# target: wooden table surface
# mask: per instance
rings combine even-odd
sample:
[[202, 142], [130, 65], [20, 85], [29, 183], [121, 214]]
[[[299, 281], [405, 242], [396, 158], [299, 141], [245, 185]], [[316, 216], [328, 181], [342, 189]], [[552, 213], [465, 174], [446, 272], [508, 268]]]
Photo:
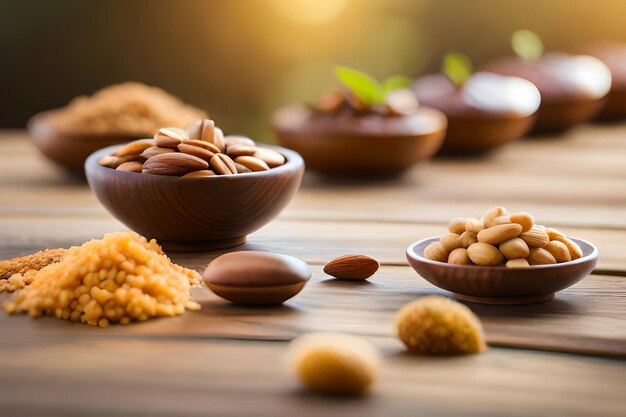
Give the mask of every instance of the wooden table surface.
[[[433, 160], [399, 178], [366, 182], [320, 178], [308, 173], [296, 198], [280, 217], [251, 236], [247, 244], [239, 248], [273, 251], [297, 256], [309, 263], [314, 271], [313, 280], [300, 295], [279, 308], [243, 308], [230, 305], [203, 288], [193, 289], [193, 297], [202, 303], [202, 310], [177, 317], [103, 329], [47, 318], [36, 319], [0, 314], [0, 416], [278, 416], [334, 415], [357, 416], [625, 416], [626, 402], [626, 125], [583, 126], [559, 137], [527, 139], [480, 158]], [[485, 354], [448, 358], [407, 356], [393, 333], [393, 314], [405, 303], [427, 293], [447, 294], [418, 277], [408, 266], [403, 252], [412, 241], [442, 233], [449, 218], [476, 215], [495, 205], [532, 212], [538, 221], [597, 244], [601, 256], [593, 274], [547, 303], [517, 307], [469, 305], [483, 320], [490, 348]], [[42, 158], [22, 131], [1, 131], [0, 140], [0, 260], [47, 248], [68, 247], [125, 227], [101, 207], [86, 184], [68, 178]], [[363, 336], [379, 347], [384, 359], [379, 381], [369, 397], [358, 399], [326, 398], [308, 394], [285, 372], [283, 362], [288, 340], [305, 332], [322, 330], [342, 331]], [[369, 254], [381, 260], [382, 268], [370, 281], [362, 284], [331, 281], [320, 269], [332, 257], [351, 252]], [[169, 253], [175, 261], [201, 271], [218, 253]], [[0, 303], [10, 297], [0, 294]]]

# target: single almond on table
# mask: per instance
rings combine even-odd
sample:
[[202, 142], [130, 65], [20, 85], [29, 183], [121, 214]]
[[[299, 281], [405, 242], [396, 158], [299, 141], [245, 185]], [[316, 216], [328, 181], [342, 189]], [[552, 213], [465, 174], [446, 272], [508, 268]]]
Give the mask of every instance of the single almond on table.
[[366, 255], [348, 254], [336, 258], [327, 263], [323, 269], [325, 273], [339, 279], [356, 280], [365, 280], [374, 274], [379, 268], [379, 262], [375, 259]]
[[558, 263], [567, 262], [572, 260], [570, 252], [567, 246], [562, 242], [557, 240], [553, 240], [546, 245], [544, 249], [551, 253], [552, 255]]
[[469, 257], [467, 249], [463, 248], [457, 248], [452, 251], [449, 255], [447, 262], [450, 264], [467, 265], [473, 264]]
[[499, 247], [500, 252], [509, 260], [513, 259], [524, 258], [528, 257], [530, 251], [528, 245], [521, 238], [517, 237], [506, 241], [500, 244]]
[[530, 230], [535, 223], [534, 217], [528, 213], [523, 212], [519, 213], [511, 214], [509, 218], [511, 223], [521, 224], [522, 228], [522, 232], [526, 232], [526, 231]]
[[245, 166], [253, 172], [266, 171], [270, 169], [268, 165], [263, 161], [255, 157], [251, 156], [242, 156], [235, 158], [234, 162]]
[[189, 154], [174, 152], [172, 153], [166, 153], [154, 156], [148, 159], [143, 166], [143, 172], [151, 174], [175, 176], [181, 176], [190, 172], [195, 171], [208, 169], [209, 165], [207, 161]]
[[428, 259], [435, 261], [443, 262], [447, 262], [449, 253], [443, 246], [439, 241], [436, 241], [431, 243], [424, 248], [424, 256]]
[[116, 167], [116, 170], [121, 171], [140, 173], [142, 172], [143, 168], [143, 163], [136, 161], [131, 161], [123, 163]]
[[520, 235], [522, 229], [522, 225], [511, 223], [506, 224], [500, 224], [481, 230], [477, 235], [478, 242], [487, 243], [492, 245], [496, 245], [516, 237]]
[[472, 245], [467, 249], [469, 257], [473, 263], [483, 266], [493, 266], [501, 264], [504, 260], [503, 256], [499, 250], [494, 246], [490, 244], [480, 242]]
[[237, 169], [233, 160], [225, 154], [220, 153], [213, 156], [210, 161], [210, 165], [212, 169], [216, 174], [221, 175], [226, 175], [237, 174]]
[[117, 150], [116, 155], [120, 157], [124, 156], [133, 155], [138, 155], [148, 148], [155, 146], [155, 141], [152, 139], [142, 139], [135, 141], [131, 142], [123, 146]]
[[176, 148], [183, 140], [189, 139], [188, 134], [184, 130], [176, 128], [169, 127], [165, 128], [162, 128], [155, 134], [154, 139], [157, 146], [162, 147]]
[[557, 262], [553, 255], [544, 248], [531, 248], [530, 253], [528, 257], [528, 261], [530, 265], [539, 265], [556, 264]]
[[169, 153], [176, 152], [176, 150], [172, 148], [168, 148], [155, 146], [153, 146], [146, 149], [142, 152], [140, 156], [146, 159], [148, 159], [154, 156], [165, 153]]
[[524, 240], [530, 248], [539, 248], [543, 247], [548, 244], [550, 240], [545, 230], [536, 225], [527, 231], [520, 234], [520, 238]]
[[452, 233], [448, 233], [441, 236], [439, 241], [447, 252], [451, 252], [455, 249], [463, 247], [461, 240], [460, 235]]

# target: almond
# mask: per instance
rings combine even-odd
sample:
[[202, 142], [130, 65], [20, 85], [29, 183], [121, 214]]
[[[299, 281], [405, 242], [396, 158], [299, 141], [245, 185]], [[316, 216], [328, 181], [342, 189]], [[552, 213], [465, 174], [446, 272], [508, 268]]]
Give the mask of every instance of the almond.
[[225, 141], [224, 137], [223, 132], [221, 129], [216, 127], [215, 129], [214, 136], [212, 143], [219, 148], [221, 152], [224, 152], [226, 149]]
[[213, 143], [214, 138], [215, 134], [215, 122], [210, 119], [202, 119], [195, 122], [188, 128], [186, 132], [188, 135], [189, 139], [193, 139]]
[[478, 242], [477, 237], [477, 233], [475, 233], [468, 231], [466, 231], [462, 233], [460, 237], [461, 243], [464, 248], [468, 248], [471, 245]]
[[465, 230], [466, 232], [466, 224], [468, 219], [464, 217], [454, 219], [448, 224], [448, 228], [449, 232], [461, 235]]
[[448, 256], [449, 256], [449, 252], [445, 250], [442, 244], [438, 241], [431, 243], [424, 248], [424, 257], [431, 260], [436, 261], [443, 262], [447, 262]]
[[530, 265], [537, 265], [556, 264], [557, 262], [553, 255], [545, 249], [541, 248], [531, 248], [529, 256], [528, 261]]
[[209, 162], [213, 156], [217, 153], [219, 153], [219, 149], [215, 152], [206, 148], [187, 143], [184, 142], [180, 144], [177, 147], [180, 152], [192, 155], [200, 158]]
[[210, 161], [210, 165], [212, 169], [216, 174], [221, 175], [226, 175], [237, 174], [237, 169], [233, 160], [225, 154], [219, 153], [213, 156]]
[[449, 264], [468, 265], [473, 264], [469, 257], [467, 249], [463, 248], [454, 249], [449, 255], [447, 261]]
[[513, 223], [520, 224], [522, 227], [522, 232], [526, 232], [526, 231], [530, 230], [535, 223], [534, 217], [531, 214], [524, 212], [520, 213], [510, 214], [510, 222]]
[[367, 255], [347, 254], [334, 259], [327, 263], [323, 269], [325, 273], [339, 279], [358, 280], [365, 280], [374, 274], [379, 268], [379, 262], [375, 259]]
[[546, 228], [545, 231], [551, 241], [552, 240], [562, 239], [566, 238], [566, 235], [557, 230], [553, 228]]
[[581, 258], [583, 256], [583, 252], [582, 250], [577, 243], [570, 239], [566, 237], [557, 237], [555, 240], [559, 241], [565, 244], [567, 247], [570, 253], [571, 259], [573, 260]]
[[197, 170], [199, 171], [194, 171], [189, 173], [182, 176], [182, 178], [192, 178], [207, 177], [216, 176], [216, 175], [213, 171], [209, 170]]
[[146, 149], [156, 145], [154, 139], [143, 139], [141, 140], [134, 141], [125, 145], [118, 149], [116, 155], [120, 157], [131, 155], [138, 155], [142, 153]]
[[238, 145], [229, 146], [226, 151], [227, 155], [231, 157], [231, 158], [235, 158], [241, 156], [250, 156], [254, 155], [259, 148], [253, 145], [246, 145], [242, 144]]
[[508, 215], [503, 215], [505, 216], [501, 216], [494, 218], [491, 222], [491, 227], [498, 225], [505, 224], [509, 224], [511, 223], [510, 218]]
[[270, 169], [268, 165], [263, 161], [259, 159], [252, 156], [242, 156], [235, 158], [235, 162], [244, 166], [254, 172], [262, 171], [266, 171]]
[[473, 263], [483, 266], [493, 266], [501, 264], [504, 260], [502, 255], [498, 249], [494, 246], [486, 243], [479, 242], [472, 245], [467, 249], [469, 257]]
[[481, 221], [484, 228], [488, 228], [494, 225], [494, 220], [499, 217], [507, 215], [507, 210], [502, 207], [494, 207], [483, 214]]
[[501, 224], [497, 225], [484, 229], [477, 234], [477, 238], [479, 242], [486, 243], [493, 245], [496, 245], [518, 236], [521, 232], [522, 226], [518, 224], [508, 223], [510, 224]]
[[123, 163], [116, 167], [116, 170], [130, 172], [142, 173], [143, 165], [141, 162], [135, 161], [131, 161]]
[[139, 157], [136, 155], [128, 155], [123, 157], [119, 157], [114, 155], [106, 155], [101, 158], [98, 162], [101, 166], [103, 166], [115, 169], [120, 165], [126, 162], [132, 161], [137, 159]]
[[172, 148], [168, 148], [155, 146], [153, 146], [146, 149], [142, 152], [140, 156], [146, 159], [148, 159], [154, 156], [164, 153], [169, 153], [176, 152], [176, 150]]
[[154, 139], [157, 146], [162, 147], [175, 148], [184, 140], [189, 138], [187, 134], [184, 130], [171, 127], [166, 128], [162, 128], [155, 134]]
[[229, 135], [224, 137], [225, 144], [227, 148], [227, 149], [232, 146], [235, 145], [240, 145], [255, 146], [256, 144], [253, 140], [247, 137], [238, 135]]
[[480, 232], [483, 228], [482, 224], [480, 220], [476, 218], [469, 218], [466, 220], [465, 227], [465, 231], [468, 231], [476, 234]]
[[193, 171], [208, 169], [209, 165], [207, 161], [191, 155], [183, 153], [174, 152], [172, 153], [165, 153], [151, 157], [143, 164], [143, 172], [151, 174], [175, 176], [181, 176]]
[[255, 157], [263, 161], [271, 168], [279, 166], [284, 164], [285, 160], [284, 156], [277, 152], [273, 150], [264, 148], [258, 148], [256, 152], [252, 155]]
[[253, 171], [251, 170], [245, 166], [236, 162], [235, 161], [235, 165], [238, 174], [247, 173], [249, 173]]
[[552, 255], [558, 263], [567, 262], [572, 260], [570, 252], [567, 246], [562, 242], [557, 240], [553, 240], [546, 245], [544, 249], [551, 253]]
[[527, 244], [521, 238], [517, 237], [504, 242], [499, 245], [499, 249], [504, 256], [509, 260], [513, 259], [524, 258], [528, 257], [530, 252]]
[[459, 235], [452, 233], [448, 233], [441, 236], [439, 241], [447, 252], [451, 252], [455, 249], [460, 248], [463, 246]]
[[535, 224], [532, 228], [527, 231], [520, 234], [520, 238], [524, 240], [530, 248], [544, 247], [550, 240], [545, 230]]
[[505, 266], [508, 268], [513, 268], [528, 267], [530, 266], [529, 262], [525, 259], [523, 258], [519, 258], [521, 259], [514, 259], [507, 261]]

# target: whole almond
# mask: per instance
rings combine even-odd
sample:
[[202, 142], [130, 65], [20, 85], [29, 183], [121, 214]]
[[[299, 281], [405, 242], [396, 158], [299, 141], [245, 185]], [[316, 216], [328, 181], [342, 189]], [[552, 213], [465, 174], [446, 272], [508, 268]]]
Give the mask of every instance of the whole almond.
[[243, 165], [236, 162], [235, 161], [235, 166], [237, 170], [237, 173], [241, 174], [244, 173], [249, 173], [253, 171], [249, 169], [249, 168]]
[[273, 168], [284, 164], [285, 160], [284, 156], [274, 150], [262, 148], [258, 148], [256, 152], [252, 155], [255, 157], [263, 161], [271, 168]]
[[525, 258], [529, 256], [529, 248], [527, 244], [521, 238], [517, 237], [506, 241], [500, 244], [499, 247], [500, 252], [508, 259], [510, 260], [512, 259]]
[[478, 265], [485, 266], [493, 266], [501, 264], [504, 260], [503, 256], [499, 250], [494, 246], [490, 244], [480, 242], [472, 245], [467, 249], [470, 260], [474, 263]]
[[551, 253], [557, 262], [557, 263], [568, 262], [572, 260], [571, 255], [567, 246], [562, 242], [557, 240], [553, 240], [546, 245], [544, 249]]
[[222, 153], [226, 150], [226, 146], [223, 131], [219, 128], [215, 127], [214, 137], [212, 143], [219, 148]]
[[577, 243], [570, 239], [566, 237], [560, 237], [560, 236], [555, 238], [555, 240], [559, 241], [566, 245], [570, 253], [571, 259], [573, 260], [581, 258], [583, 256], [583, 252], [579, 245]]
[[512, 268], [529, 267], [530, 265], [527, 259], [521, 258], [520, 259], [516, 259], [508, 260], [505, 264], [507, 268]]
[[535, 223], [534, 217], [531, 214], [524, 212], [520, 213], [510, 214], [510, 222], [513, 223], [520, 224], [522, 227], [522, 232], [526, 232], [526, 231], [530, 230]]
[[[180, 152], [192, 155], [200, 158], [207, 161], [208, 163], [211, 159], [216, 153], [206, 148], [186, 143], [182, 142], [184, 143], [179, 144], [177, 148]], [[219, 154], [219, 149], [218, 152]]]
[[213, 153], [218, 153], [221, 151], [220, 150], [217, 146], [210, 142], [205, 141], [196, 139], [187, 139], [182, 142], [182, 144], [188, 145], [192, 145], [198, 147], [211, 151]]
[[266, 171], [270, 169], [268, 165], [263, 161], [259, 159], [252, 156], [242, 156], [235, 158], [235, 162], [245, 166], [253, 172]]
[[220, 153], [213, 156], [210, 161], [210, 165], [212, 169], [216, 174], [221, 175], [226, 175], [237, 174], [237, 169], [233, 160], [225, 154]]
[[255, 146], [256, 144], [253, 140], [249, 138], [244, 136], [234, 135], [228, 135], [224, 137], [225, 144], [227, 148], [236, 145], [240, 145]]
[[553, 255], [544, 248], [535, 248], [530, 248], [530, 253], [528, 257], [528, 261], [530, 265], [537, 265], [556, 264], [557, 262]]
[[468, 231], [476, 234], [480, 232], [483, 228], [482, 224], [480, 220], [476, 218], [467, 218], [465, 225], [465, 231]]
[[135, 161], [131, 161], [123, 163], [116, 167], [116, 170], [130, 172], [142, 173], [143, 165], [141, 162]]
[[154, 156], [148, 159], [143, 166], [143, 172], [146, 173], [160, 175], [177, 176], [181, 176], [193, 171], [204, 170], [208, 168], [209, 164], [204, 160], [195, 156], [183, 153], [174, 152], [172, 153], [166, 153]]
[[188, 135], [184, 130], [176, 128], [169, 127], [167, 128], [162, 128], [155, 134], [154, 139], [157, 146], [162, 147], [176, 148], [183, 140], [188, 139]]
[[194, 171], [189, 173], [182, 176], [182, 178], [194, 178], [207, 177], [216, 176], [216, 175], [213, 171], [209, 170], [197, 170], [199, 171]]
[[121, 157], [113, 155], [106, 155], [99, 159], [98, 163], [102, 166], [115, 169], [120, 165], [126, 162], [136, 160], [141, 157], [137, 155], [128, 155]]
[[146, 149], [151, 147], [155, 145], [155, 141], [152, 139], [142, 139], [136, 141], [130, 142], [118, 149], [116, 155], [120, 157], [131, 155], [138, 155], [142, 153]]
[[200, 119], [193, 123], [186, 131], [188, 135], [189, 139], [193, 139], [213, 143], [215, 132], [215, 124], [213, 120], [209, 119]]
[[496, 245], [518, 236], [521, 232], [522, 226], [518, 224], [509, 223], [507, 224], [501, 224], [497, 225], [484, 229], [477, 234], [477, 238], [479, 242], [486, 243], [493, 245]]
[[447, 262], [449, 254], [442, 245], [439, 241], [434, 241], [424, 248], [424, 257], [431, 260], [436, 261], [443, 262]]
[[447, 262], [450, 264], [467, 265], [471, 265], [472, 263], [469, 257], [467, 249], [463, 248], [458, 248], [449, 253]]
[[545, 231], [548, 236], [550, 240], [556, 240], [557, 238], [562, 239], [566, 238], [566, 235], [557, 230], [553, 228], [546, 228]]
[[232, 158], [235, 158], [241, 156], [253, 156], [259, 148], [253, 145], [238, 144], [228, 147], [225, 153]]
[[475, 233], [468, 231], [466, 231], [462, 233], [460, 237], [461, 243], [464, 248], [468, 248], [471, 245], [478, 242], [477, 237], [477, 233]]
[[550, 240], [545, 230], [536, 225], [532, 227], [527, 231], [520, 234], [520, 238], [524, 240], [531, 248], [544, 247]]
[[458, 218], [452, 219], [448, 225], [448, 228], [449, 232], [461, 235], [465, 230], [466, 232], [466, 224], [468, 219], [464, 217], [460, 217]]
[[375, 259], [366, 255], [348, 254], [336, 258], [327, 263], [323, 269], [325, 273], [339, 279], [356, 280], [365, 280], [374, 274], [379, 268], [379, 262]]
[[491, 222], [491, 227], [498, 225], [505, 224], [509, 224], [511, 223], [510, 218], [508, 215], [504, 215], [494, 218]]
[[494, 207], [485, 212], [481, 220], [481, 221], [484, 228], [488, 228], [494, 225], [494, 220], [499, 217], [504, 216], [508, 214], [505, 208], [501, 207]]
[[155, 146], [153, 146], [144, 150], [140, 155], [146, 159], [147, 159], [160, 154], [167, 153], [176, 152], [176, 150], [172, 148], [168, 148]]
[[463, 246], [461, 242], [460, 235], [452, 233], [448, 233], [440, 236], [440, 242], [446, 251], [449, 252], [453, 251], [455, 249], [460, 248]]

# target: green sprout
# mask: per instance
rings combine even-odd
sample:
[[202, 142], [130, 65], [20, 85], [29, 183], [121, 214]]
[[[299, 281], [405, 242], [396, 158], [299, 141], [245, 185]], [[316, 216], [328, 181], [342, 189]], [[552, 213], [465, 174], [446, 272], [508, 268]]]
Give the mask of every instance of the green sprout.
[[452, 83], [458, 87], [462, 87], [469, 78], [470, 78], [473, 71], [471, 61], [466, 55], [460, 53], [452, 52], [444, 56], [442, 68], [444, 74], [449, 78]]
[[384, 103], [387, 96], [393, 90], [406, 88], [410, 86], [411, 82], [409, 78], [402, 76], [392, 76], [387, 78], [381, 83], [365, 73], [342, 66], [335, 66], [335, 75], [339, 82], [348, 89], [360, 100], [368, 105], [379, 104]]
[[543, 43], [538, 35], [531, 31], [526, 29], [515, 31], [511, 38], [511, 45], [516, 55], [524, 60], [534, 60], [538, 58], [543, 54], [544, 48]]

